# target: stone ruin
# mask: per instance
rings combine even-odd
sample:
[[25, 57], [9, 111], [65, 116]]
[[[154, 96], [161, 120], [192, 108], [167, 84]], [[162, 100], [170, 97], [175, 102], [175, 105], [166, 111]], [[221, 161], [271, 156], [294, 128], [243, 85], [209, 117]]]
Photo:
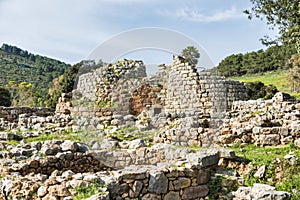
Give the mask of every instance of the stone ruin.
[[[230, 192], [233, 186], [244, 186], [243, 171], [249, 171], [249, 165], [232, 151], [221, 148], [209, 148], [194, 152], [191, 148], [178, 146], [203, 146], [215, 143], [227, 146], [237, 143], [254, 143], [258, 145], [270, 145], [287, 144], [293, 141], [300, 147], [300, 104], [289, 96], [279, 93], [271, 100], [241, 101], [247, 99], [244, 84], [213, 75], [207, 72], [199, 72], [183, 58], [176, 56], [172, 65], [161, 65], [155, 76], [147, 77], [144, 64], [140, 61], [123, 60], [80, 76], [77, 86], [72, 93], [62, 95], [55, 111], [50, 109], [38, 108], [0, 108], [0, 128], [7, 131], [0, 133], [0, 157], [2, 161], [0, 167], [0, 199], [55, 199], [72, 200], [78, 187], [92, 187], [96, 182], [102, 191], [90, 198], [90, 200], [125, 199], [160, 200], [187, 199], [204, 200], [215, 192], [210, 188], [216, 178], [221, 177], [222, 181], [217, 187]], [[154, 143], [153, 147], [147, 147], [141, 140], [127, 141], [118, 141], [106, 138], [100, 144], [95, 141], [89, 144], [67, 140], [52, 140], [27, 143], [24, 139], [37, 136], [40, 132], [51, 133], [68, 129], [77, 130], [115, 130], [124, 128], [136, 125], [140, 131], [155, 130]], [[241, 187], [235, 192], [231, 192], [225, 195], [218, 193], [218, 199], [246, 199], [250, 196], [254, 199], [268, 198], [282, 200], [291, 199], [290, 193], [277, 191], [272, 187], [256, 183], [253, 187]], [[6, 142], [12, 140], [21, 140], [20, 144], [14, 146]], [[226, 171], [227, 167], [236, 166], [236, 174]], [[23, 133], [8, 132], [19, 128]], [[26, 130], [38, 130], [33, 132]]]
[[85, 118], [77, 123], [79, 129], [102, 128], [112, 125], [120, 128], [128, 126], [137, 125], [141, 130], [150, 129], [158, 130], [154, 141], [161, 143], [170, 143], [178, 145], [197, 145], [208, 144], [212, 142], [216, 130], [221, 125], [226, 113], [231, 107], [232, 103], [237, 100], [247, 100], [245, 85], [243, 83], [225, 80], [224, 77], [215, 76], [207, 72], [198, 72], [195, 66], [191, 65], [183, 58], [179, 56], [174, 56], [173, 64], [169, 65], [160, 65], [159, 70], [154, 76], [146, 77], [146, 68], [142, 61], [135, 61], [127, 60], [119, 61], [114, 64], [110, 64], [94, 71], [80, 76], [76, 88], [71, 95], [73, 103], [72, 107], [67, 103], [68, 99], [63, 96], [57, 106], [57, 113], [68, 114]]

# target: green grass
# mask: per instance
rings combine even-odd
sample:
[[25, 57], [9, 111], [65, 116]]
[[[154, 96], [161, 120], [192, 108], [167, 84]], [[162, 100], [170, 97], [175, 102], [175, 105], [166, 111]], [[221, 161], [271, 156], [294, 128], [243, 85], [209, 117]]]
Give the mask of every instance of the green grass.
[[[80, 138], [78, 134], [70, 131], [63, 131], [60, 133], [52, 133], [54, 134], [43, 133], [35, 137], [30, 138], [26, 138], [26, 140], [28, 143], [35, 142], [40, 142], [48, 140], [66, 140], [77, 141], [81, 141]], [[7, 144], [13, 145], [17, 145], [20, 144], [20, 141], [10, 140], [12, 141], [8, 141]]]
[[[253, 185], [255, 183], [262, 183], [271, 185], [275, 186], [277, 190], [281, 190], [286, 191], [292, 193], [292, 189], [300, 190], [300, 164], [295, 165], [293, 166], [286, 162], [283, 157], [291, 151], [293, 151], [300, 159], [300, 149], [295, 147], [292, 143], [290, 145], [275, 147], [257, 147], [253, 145], [248, 145], [244, 147], [240, 147], [239, 145], [235, 145], [232, 149], [235, 150], [237, 156], [245, 158], [249, 160], [253, 166], [258, 167], [264, 165], [266, 166], [266, 172], [264, 178], [260, 179], [253, 176], [256, 171], [252, 170], [248, 175], [244, 176], [245, 180], [245, 184], [249, 186]], [[276, 183], [275, 177], [276, 168], [280, 167], [283, 171], [284, 177], [282, 180], [281, 184]], [[300, 194], [293, 194], [293, 200], [300, 199]], [[276, 159], [278, 159], [282, 162], [277, 163]]]
[[266, 85], [270, 85], [271, 84], [277, 87], [278, 90], [283, 92], [290, 93], [291, 91], [292, 84], [291, 81], [287, 80], [289, 79], [289, 71], [287, 70], [276, 70], [278, 71], [273, 71], [269, 72], [254, 74], [249, 74], [238, 77], [231, 77], [227, 78], [230, 80], [234, 80], [244, 82], [246, 83], [249, 82], [261, 81], [262, 82]]
[[90, 186], [86, 186], [76, 187], [75, 189], [77, 193], [73, 198], [75, 200], [80, 200], [85, 199], [91, 197], [91, 196], [99, 193], [103, 193], [103, 189], [105, 186], [105, 185], [95, 182]]
[[69, 131], [63, 131], [60, 133], [49, 134], [43, 133], [36, 137], [28, 138], [25, 140], [29, 143], [34, 142], [40, 142], [48, 140], [65, 140], [78, 141], [79, 139], [78, 135], [76, 133]]

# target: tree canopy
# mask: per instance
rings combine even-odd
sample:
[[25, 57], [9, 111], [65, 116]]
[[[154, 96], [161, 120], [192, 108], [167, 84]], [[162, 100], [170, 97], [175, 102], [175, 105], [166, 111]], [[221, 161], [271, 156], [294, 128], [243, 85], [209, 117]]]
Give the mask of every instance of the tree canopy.
[[300, 54], [300, 39], [299, 41], [300, 35], [300, 1], [296, 0], [249, 0], [253, 5], [252, 9], [244, 11], [248, 16], [249, 19], [256, 18], [263, 19], [267, 20], [267, 24], [269, 25], [271, 29], [277, 28], [279, 31], [279, 37], [275, 40], [266, 36], [261, 40], [265, 44], [272, 44], [282, 42], [285, 44], [293, 44]]
[[260, 73], [280, 69], [289, 69], [289, 59], [295, 52], [294, 48], [287, 45], [279, 46], [275, 45], [270, 47], [265, 50], [254, 51], [243, 54], [242, 53], [238, 54], [233, 54], [227, 57], [220, 62], [218, 66], [211, 70], [213, 71], [217, 71], [219, 75], [222, 75], [227, 77], [232, 76], [240, 76], [246, 74]]
[[200, 59], [200, 54], [197, 48], [193, 46], [189, 46], [184, 49], [183, 48], [181, 55], [182, 53], [182, 55], [189, 63], [193, 65], [197, 65], [198, 61], [199, 57]]

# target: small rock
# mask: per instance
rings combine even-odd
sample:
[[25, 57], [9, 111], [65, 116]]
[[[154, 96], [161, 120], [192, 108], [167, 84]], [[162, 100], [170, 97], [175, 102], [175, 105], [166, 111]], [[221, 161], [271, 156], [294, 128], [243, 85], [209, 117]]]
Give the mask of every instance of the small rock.
[[142, 189], [143, 185], [144, 184], [140, 181], [135, 181], [132, 187], [132, 190], [130, 190], [129, 195], [131, 198], [135, 198], [138, 197]]
[[81, 143], [77, 143], [78, 148], [78, 152], [84, 153], [88, 151], [89, 151], [89, 147], [85, 144]]
[[85, 175], [83, 179], [85, 181], [92, 182], [92, 183], [96, 181], [99, 181], [100, 179], [97, 175], [93, 174], [87, 174], [89, 175]]
[[78, 148], [78, 146], [76, 142], [73, 142], [69, 140], [65, 140], [60, 146], [61, 146], [62, 151], [70, 151], [74, 153], [75, 152], [77, 152]]
[[84, 177], [82, 173], [76, 173], [78, 174], [74, 174], [72, 177], [73, 179], [78, 180], [83, 180], [83, 176]]
[[299, 158], [293, 153], [295, 152], [290, 152], [290, 153], [284, 156], [284, 159], [288, 161], [289, 163], [289, 164], [293, 165], [297, 165], [298, 161]]
[[207, 185], [198, 185], [200, 186], [195, 186], [187, 188], [184, 189], [182, 197], [183, 200], [188, 199], [193, 199], [205, 197], [208, 195], [209, 191], [209, 189]]
[[41, 153], [45, 154], [46, 155], [55, 155], [59, 152], [61, 152], [61, 147], [59, 145], [55, 145], [49, 146], [44, 144], [41, 149]]
[[44, 186], [40, 186], [38, 190], [37, 189], [37, 193], [38, 197], [44, 197], [47, 193], [47, 188]]
[[171, 191], [165, 195], [164, 200], [180, 200], [179, 192], [178, 192]]
[[96, 150], [101, 148], [100, 144], [98, 142], [94, 142], [91, 148], [92, 150]]
[[117, 147], [118, 141], [113, 139], [105, 139], [101, 142], [100, 147], [102, 149], [112, 149]]
[[294, 141], [295, 147], [296, 145], [299, 149], [300, 147], [300, 138], [298, 138], [298, 139]]
[[259, 168], [254, 175], [254, 177], [259, 178], [263, 178], [265, 174], [266, 166], [264, 165], [260, 167]]
[[74, 172], [70, 170], [66, 170], [68, 171], [63, 172], [61, 176], [66, 179], [68, 180], [72, 178], [74, 174]]
[[147, 146], [144, 140], [136, 139], [134, 140], [132, 140], [129, 145], [129, 149], [136, 149], [142, 147], [146, 147]]

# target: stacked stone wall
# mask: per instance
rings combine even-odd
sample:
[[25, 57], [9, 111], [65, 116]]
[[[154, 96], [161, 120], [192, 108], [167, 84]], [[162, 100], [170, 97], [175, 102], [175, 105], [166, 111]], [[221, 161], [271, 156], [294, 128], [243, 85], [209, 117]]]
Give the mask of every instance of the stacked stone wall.
[[46, 108], [39, 108], [21, 107], [0, 107], [0, 118], [1, 118], [6, 121], [11, 122], [18, 122], [19, 116], [20, 115], [25, 114], [30, 116], [34, 116], [43, 117], [52, 116], [55, 114], [55, 110], [54, 109]]
[[197, 72], [195, 67], [191, 65], [187, 62], [185, 62], [184, 58], [180, 57], [174, 57], [173, 65], [170, 70], [169, 74], [169, 78], [167, 83], [167, 89], [165, 107], [165, 113], [176, 113], [199, 112], [203, 112], [203, 107], [200, 103], [201, 93], [201, 89], [198, 83], [199, 79], [199, 76]]
[[[33, 156], [21, 163], [13, 162], [6, 160], [0, 168], [1, 174], [6, 174], [6, 178], [0, 180], [0, 184], [4, 189], [0, 191], [0, 197], [4, 197], [13, 196], [18, 194], [26, 199], [31, 199], [36, 193], [40, 198], [53, 197], [57, 198], [70, 197], [74, 188], [83, 184], [88, 187], [90, 182], [94, 183], [97, 182], [105, 185], [108, 196], [112, 199], [134, 199], [138, 198], [145, 199], [200, 199], [208, 196], [209, 192], [208, 182], [210, 181], [210, 174], [211, 170], [217, 167], [220, 157], [225, 158], [229, 156], [234, 156], [234, 152], [230, 152], [222, 149], [208, 149], [195, 153], [190, 152], [187, 148], [178, 149], [173, 146], [164, 144], [158, 144], [150, 148], [144, 148], [114, 151], [106, 150], [87, 151], [87, 147], [83, 144], [69, 141], [47, 141], [42, 143], [26, 144], [17, 147], [27, 149], [29, 145], [36, 151], [40, 151], [45, 154], [45, 158], [37, 158]], [[27, 187], [25, 183], [30, 183], [34, 180], [35, 187]], [[9, 191], [4, 185], [9, 184], [10, 186]]]
[[234, 143], [248, 143], [265, 146], [283, 145], [291, 143], [300, 138], [300, 104], [288, 95], [281, 93], [277, 93], [272, 99], [268, 100], [263, 99], [247, 101], [237, 101], [232, 104], [232, 110], [228, 112], [221, 129], [220, 134], [218, 137], [218, 142], [225, 145], [230, 145]]

